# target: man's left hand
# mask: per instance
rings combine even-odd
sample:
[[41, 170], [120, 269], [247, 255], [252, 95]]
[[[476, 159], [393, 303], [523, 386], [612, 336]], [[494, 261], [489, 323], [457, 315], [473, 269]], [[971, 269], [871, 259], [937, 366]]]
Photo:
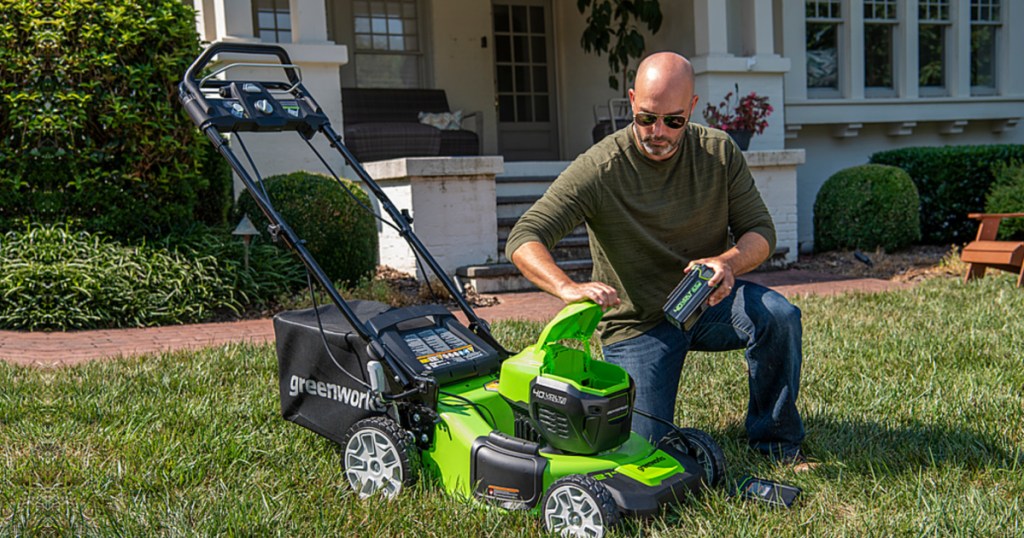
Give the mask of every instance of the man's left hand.
[[735, 278], [733, 270], [730, 264], [719, 258], [701, 258], [703, 259], [692, 260], [684, 270], [684, 274], [690, 272], [695, 265], [702, 264], [714, 271], [712, 278], [708, 281], [709, 285], [719, 287], [708, 297], [708, 302], [709, 306], [713, 306], [719, 303], [731, 294], [735, 282]]

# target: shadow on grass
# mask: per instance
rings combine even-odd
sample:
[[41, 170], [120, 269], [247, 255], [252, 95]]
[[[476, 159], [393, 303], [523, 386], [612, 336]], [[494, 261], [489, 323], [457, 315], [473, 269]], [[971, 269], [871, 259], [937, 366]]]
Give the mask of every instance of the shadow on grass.
[[[806, 434], [804, 449], [812, 458], [825, 464], [840, 463], [846, 472], [876, 474], [880, 469], [896, 475], [929, 467], [952, 466], [969, 470], [1018, 468], [1024, 465], [1024, 451], [1011, 449], [1011, 441], [966, 424], [948, 425], [924, 423], [916, 420], [907, 420], [885, 424], [875, 421], [816, 415], [804, 418]], [[729, 438], [747, 440], [742, 425], [737, 424], [721, 433]]]

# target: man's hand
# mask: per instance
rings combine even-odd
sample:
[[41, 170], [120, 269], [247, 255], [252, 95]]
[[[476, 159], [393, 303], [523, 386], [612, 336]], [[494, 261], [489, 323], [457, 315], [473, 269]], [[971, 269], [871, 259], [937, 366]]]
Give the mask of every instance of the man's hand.
[[714, 271], [714, 274], [708, 282], [709, 286], [720, 286], [708, 297], [708, 302], [709, 306], [713, 306], [719, 303], [731, 294], [735, 281], [735, 276], [731, 265], [718, 257], [692, 260], [684, 270], [684, 274], [689, 273], [695, 265], [702, 264]]
[[559, 298], [567, 304], [588, 300], [592, 300], [606, 310], [621, 303], [615, 289], [605, 283], [597, 282], [578, 283], [570, 279], [557, 265], [544, 245], [538, 242], [532, 241], [524, 244], [514, 251], [510, 259], [530, 281], [546, 292]]
[[573, 282], [562, 286], [556, 290], [556, 295], [560, 298], [567, 304], [574, 303], [586, 300], [590, 300], [601, 306], [605, 310], [621, 303], [614, 288], [602, 282], [595, 282], [577, 283]]

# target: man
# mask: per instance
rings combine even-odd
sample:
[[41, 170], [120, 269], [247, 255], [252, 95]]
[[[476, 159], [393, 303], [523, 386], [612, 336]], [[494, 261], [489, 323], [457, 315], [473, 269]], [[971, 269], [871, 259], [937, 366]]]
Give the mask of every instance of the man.
[[[739, 149], [724, 132], [688, 123], [697, 103], [692, 66], [683, 56], [668, 52], [650, 55], [639, 65], [634, 89], [628, 90], [635, 121], [629, 126], [607, 137], [575, 160], [553, 183], [546, 193], [515, 225], [507, 243], [507, 256], [533, 284], [569, 303], [590, 299], [607, 309], [599, 328], [605, 359], [626, 368], [637, 384], [636, 408], [672, 422], [683, 360], [688, 350], [717, 351], [746, 348], [750, 394], [746, 424], [749, 444], [766, 455], [799, 464], [804, 461], [799, 449], [805, 433], [796, 405], [802, 357], [800, 311], [775, 291], [735, 278], [756, 268], [773, 253], [776, 237], [773, 223]], [[675, 286], [697, 262], [715, 270], [709, 283], [720, 286], [709, 298], [709, 307], [691, 330], [683, 332], [666, 320], [661, 308]], [[592, 282], [576, 283], [558, 268], [548, 250], [582, 221], [587, 225], [594, 268]], [[634, 414], [634, 430], [655, 442], [669, 431], [669, 425]]]

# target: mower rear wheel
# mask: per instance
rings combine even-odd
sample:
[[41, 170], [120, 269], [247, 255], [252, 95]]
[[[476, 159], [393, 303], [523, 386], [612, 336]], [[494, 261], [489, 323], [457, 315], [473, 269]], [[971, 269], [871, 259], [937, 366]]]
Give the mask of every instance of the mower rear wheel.
[[608, 529], [615, 525], [619, 518], [619, 511], [608, 489], [594, 478], [584, 475], [568, 475], [554, 482], [545, 495], [542, 505], [543, 520], [547, 530], [562, 536], [596, 538], [603, 537]]
[[[662, 439], [661, 443], [671, 443], [675, 449], [684, 448], [685, 453], [697, 460], [704, 471], [708, 487], [718, 487], [724, 482], [726, 474], [726, 459], [723, 451], [716, 441], [707, 433], [701, 430], [693, 428], [680, 428], [668, 434]], [[679, 447], [679, 440], [683, 446]]]
[[343, 444], [342, 466], [346, 480], [361, 499], [380, 493], [387, 499], [395, 498], [403, 488], [413, 485], [418, 478], [419, 464], [419, 454], [409, 434], [401, 428], [389, 417], [369, 417], [359, 421], [350, 428]]

